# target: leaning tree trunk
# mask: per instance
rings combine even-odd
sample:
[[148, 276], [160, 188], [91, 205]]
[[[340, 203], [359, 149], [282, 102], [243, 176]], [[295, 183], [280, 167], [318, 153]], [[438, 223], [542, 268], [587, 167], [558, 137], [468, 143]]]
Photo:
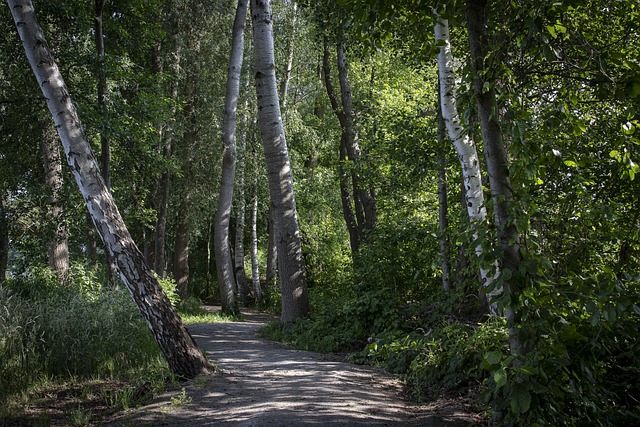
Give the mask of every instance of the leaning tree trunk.
[[122, 279], [146, 321], [172, 371], [179, 376], [190, 378], [212, 369], [167, 298], [144, 259], [143, 255], [135, 244], [100, 173], [99, 167], [83, 129], [77, 112], [37, 20], [30, 0], [9, 0], [8, 2], [29, 62], [43, 93], [64, 147], [68, 162], [84, 199], [95, 226], [105, 246], [115, 261]]
[[275, 72], [272, 11], [270, 0], [251, 0], [251, 7], [254, 41], [255, 80], [260, 128], [265, 154], [271, 203], [273, 215], [278, 256], [278, 265], [282, 297], [282, 324], [288, 324], [309, 314], [309, 306], [306, 282], [304, 272], [304, 262], [294, 194], [293, 181], [278, 97]]
[[[449, 33], [448, 20], [438, 17], [435, 27], [435, 39], [441, 43], [437, 61], [438, 65], [440, 92], [440, 104], [443, 118], [448, 133], [457, 153], [461, 165], [464, 185], [464, 195], [468, 214], [472, 227], [476, 228], [473, 235], [474, 241], [478, 241], [477, 225], [486, 221], [487, 215], [483, 194], [479, 159], [474, 142], [465, 131], [461, 123], [457, 108], [457, 100], [455, 86], [455, 78]], [[480, 272], [485, 287], [490, 287], [496, 275], [481, 265]], [[476, 243], [475, 252], [478, 258], [482, 258], [483, 250], [481, 244]], [[489, 292], [489, 300], [493, 293]]]
[[66, 222], [64, 217], [63, 198], [63, 186], [62, 163], [60, 152], [53, 130], [46, 126], [42, 137], [41, 144], [44, 160], [45, 182], [48, 188], [49, 194], [49, 209], [47, 221], [52, 225], [53, 232], [48, 247], [48, 256], [49, 266], [56, 272], [61, 283], [66, 282], [69, 269], [69, 254]]
[[230, 250], [229, 227], [233, 198], [236, 163], [236, 134], [237, 112], [241, 72], [243, 59], [244, 35], [248, 0], [239, 0], [237, 6], [232, 33], [232, 45], [228, 70], [223, 127], [223, 155], [222, 176], [214, 230], [214, 244], [216, 267], [222, 310], [228, 313], [233, 313], [237, 311], [235, 296], [235, 284], [232, 260]]
[[[487, 75], [484, 62], [489, 50], [488, 39], [486, 31], [487, 23], [486, 0], [469, 0], [467, 4], [468, 8], [468, 34], [474, 74], [474, 90], [477, 103], [479, 121], [482, 134], [493, 203], [494, 219], [497, 230], [498, 244], [500, 248], [500, 266], [503, 274], [511, 273], [515, 276], [521, 264], [521, 258], [519, 241], [520, 237], [516, 228], [513, 191], [510, 181], [507, 154], [497, 113], [498, 109], [494, 82]], [[517, 313], [511, 305], [507, 305], [504, 310], [510, 329], [510, 344], [512, 354], [517, 355], [525, 354], [517, 325]], [[513, 300], [517, 298], [520, 291], [513, 278], [505, 281], [503, 287]]]

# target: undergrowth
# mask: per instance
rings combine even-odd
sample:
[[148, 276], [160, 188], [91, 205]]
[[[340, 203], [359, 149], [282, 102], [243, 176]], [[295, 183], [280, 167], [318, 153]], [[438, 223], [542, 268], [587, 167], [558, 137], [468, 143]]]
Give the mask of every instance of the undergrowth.
[[[49, 394], [46, 390], [67, 389], [72, 385], [100, 384], [106, 391], [99, 399], [112, 409], [125, 409], [140, 403], [140, 397], [162, 391], [166, 384], [174, 380], [149, 329], [124, 286], [117, 290], [101, 286], [91, 270], [74, 265], [67, 283], [61, 285], [48, 267], [30, 267], [21, 274], [6, 281], [0, 288], [0, 391], [0, 416], [9, 417], [20, 412], [20, 407]], [[200, 300], [194, 298], [180, 299], [175, 291], [175, 283], [168, 278], [160, 281], [163, 288], [185, 322], [192, 323], [228, 321], [227, 317], [204, 310]], [[77, 412], [79, 420], [83, 413]]]

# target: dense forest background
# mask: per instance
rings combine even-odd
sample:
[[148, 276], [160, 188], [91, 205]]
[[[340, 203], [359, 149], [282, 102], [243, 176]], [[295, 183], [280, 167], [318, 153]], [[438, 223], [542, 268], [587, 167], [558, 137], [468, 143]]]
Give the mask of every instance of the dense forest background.
[[[273, 324], [267, 334], [307, 349], [353, 352], [354, 362], [380, 364], [404, 377], [415, 398], [425, 400], [442, 393], [474, 395], [492, 411], [495, 422], [528, 425], [617, 424], [639, 420], [640, 211], [638, 182], [640, 151], [640, 8], [635, 1], [425, 1], [274, 1], [273, 8], [276, 77], [292, 173], [310, 312], [285, 327]], [[133, 238], [173, 301], [221, 301], [213, 244], [223, 164], [225, 97], [236, 2], [187, 0], [157, 1], [35, 2], [36, 12], [118, 207]], [[54, 317], [17, 314], [62, 293], [114, 308], [100, 312], [101, 320], [115, 318], [113, 329], [126, 329], [136, 316], [135, 305], [112, 302], [123, 293], [112, 261], [98, 239], [61, 150], [50, 114], [29, 67], [8, 7], [0, 8], [0, 353], [0, 381], [8, 384], [32, 363], [27, 336], [15, 333]], [[232, 313], [243, 303], [278, 312], [284, 299], [274, 261], [274, 232], [264, 146], [257, 119], [252, 23], [248, 15], [237, 106], [235, 186], [229, 224], [230, 248], [234, 264]], [[95, 369], [77, 360], [57, 373], [85, 374]], [[479, 153], [466, 164], [460, 141]], [[155, 350], [141, 347], [138, 364]], [[444, 53], [450, 43], [447, 81]], [[481, 186], [472, 196], [470, 180]], [[450, 35], [435, 35], [447, 25]]]

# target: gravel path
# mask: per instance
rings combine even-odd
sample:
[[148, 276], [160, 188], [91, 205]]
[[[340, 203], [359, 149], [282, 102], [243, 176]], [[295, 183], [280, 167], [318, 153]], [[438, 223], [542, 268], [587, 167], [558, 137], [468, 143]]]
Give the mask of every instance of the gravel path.
[[217, 365], [218, 372], [212, 376], [198, 378], [185, 384], [184, 389], [167, 393], [157, 398], [150, 404], [129, 413], [111, 425], [224, 426], [461, 426], [476, 425], [482, 420], [468, 406], [458, 401], [443, 401], [427, 406], [410, 405], [402, 396], [402, 384], [379, 369], [354, 365], [334, 360], [336, 357], [291, 349], [283, 345], [266, 341], [258, 337], [257, 330], [272, 317], [257, 313], [244, 313], [246, 321], [238, 322], [191, 325], [189, 329], [199, 345]]

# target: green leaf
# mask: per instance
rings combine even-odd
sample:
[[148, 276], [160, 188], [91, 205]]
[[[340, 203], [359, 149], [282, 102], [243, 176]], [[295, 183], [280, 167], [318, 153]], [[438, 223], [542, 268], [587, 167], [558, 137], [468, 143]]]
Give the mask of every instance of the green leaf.
[[578, 165], [575, 161], [571, 160], [565, 160], [564, 163], [566, 166], [571, 167], [578, 167]]
[[494, 380], [498, 387], [501, 387], [505, 385], [507, 381], [508, 375], [507, 377], [507, 372], [502, 368], [501, 368], [494, 372], [493, 377]]
[[489, 365], [495, 365], [499, 364], [503, 357], [503, 353], [500, 351], [490, 351], [485, 354], [484, 359]]
[[527, 412], [529, 410], [531, 402], [531, 395], [529, 391], [524, 389], [520, 387], [515, 389], [510, 402], [513, 412], [520, 414]]
[[554, 39], [555, 38], [557, 37], [556, 31], [554, 26], [547, 26], [546, 28]]

